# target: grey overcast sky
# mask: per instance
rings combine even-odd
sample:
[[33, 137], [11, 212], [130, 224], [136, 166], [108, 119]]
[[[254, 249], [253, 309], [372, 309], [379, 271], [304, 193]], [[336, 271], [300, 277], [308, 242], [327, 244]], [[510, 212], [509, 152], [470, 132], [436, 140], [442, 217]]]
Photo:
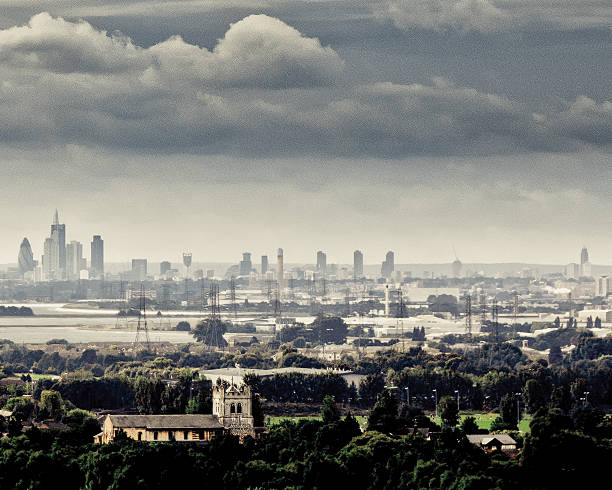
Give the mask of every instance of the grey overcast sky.
[[612, 27], [612, 3], [608, 0], [381, 0], [369, 1], [193, 0], [3, 0], [0, 5], [0, 184], [2, 192], [0, 262], [15, 262], [21, 238], [28, 236], [38, 259], [56, 206], [69, 238], [88, 243], [92, 234], [103, 234], [108, 261], [123, 261], [133, 257], [178, 261], [182, 250], [192, 250], [195, 261], [237, 261], [242, 251], [271, 255], [282, 246], [289, 262], [313, 261], [316, 249], [328, 251], [328, 262], [351, 262], [353, 249], [363, 249], [366, 263], [380, 262], [388, 249], [395, 250], [398, 263], [453, 261], [453, 247], [465, 262], [507, 262], [565, 263], [578, 260], [580, 246], [588, 245], [593, 262], [612, 264]]

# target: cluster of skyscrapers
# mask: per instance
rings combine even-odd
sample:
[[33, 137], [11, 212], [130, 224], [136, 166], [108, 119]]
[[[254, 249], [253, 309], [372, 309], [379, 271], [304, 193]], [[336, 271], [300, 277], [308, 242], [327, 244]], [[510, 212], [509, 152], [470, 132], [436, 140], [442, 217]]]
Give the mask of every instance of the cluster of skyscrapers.
[[83, 257], [83, 246], [80, 242], [73, 240], [66, 244], [66, 225], [59, 222], [59, 215], [56, 209], [51, 229], [50, 236], [44, 240], [43, 251], [40, 263], [35, 261], [29, 240], [25, 237], [21, 244], [18, 256], [19, 271], [24, 277], [31, 276], [31, 279], [38, 281], [77, 280], [83, 278], [97, 278], [104, 275], [104, 243], [100, 235], [94, 235], [91, 243], [90, 268], [87, 267], [87, 259]]

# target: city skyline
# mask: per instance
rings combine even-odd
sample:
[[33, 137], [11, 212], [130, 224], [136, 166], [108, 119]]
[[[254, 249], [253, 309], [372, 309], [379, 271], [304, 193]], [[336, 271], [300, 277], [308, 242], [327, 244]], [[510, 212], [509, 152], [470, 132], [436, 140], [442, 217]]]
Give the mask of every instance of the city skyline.
[[272, 257], [277, 246], [299, 261], [310, 260], [313, 250], [326, 249], [329, 261], [350, 263], [353, 248], [363, 249], [368, 263], [394, 249], [400, 262], [438, 262], [453, 260], [453, 244], [461, 261], [566, 263], [585, 242], [598, 263], [612, 263], [612, 236], [607, 217], [612, 201], [607, 184], [612, 180], [612, 113], [610, 8], [601, 0], [590, 3], [588, 14], [581, 6], [565, 2], [519, 4], [485, 0], [472, 11], [466, 2], [444, 2], [439, 12], [422, 2], [403, 0], [327, 2], [231, 2], [232, 6], [203, 2], [115, 1], [111, 4], [14, 0], [0, 22], [1, 77], [10, 90], [0, 102], [4, 125], [0, 140], [3, 161], [3, 237], [0, 241], [0, 263], [15, 263], [15, 247], [27, 235], [39, 256], [49, 207], [61, 209], [73, 237], [105, 236], [108, 261], [144, 255], [162, 261], [186, 249], [212, 260], [229, 261], [246, 249]]
[[[87, 258], [83, 256], [83, 244], [77, 240], [71, 240], [66, 244], [66, 224], [59, 224], [58, 211], [56, 208], [51, 227], [51, 237], [44, 240], [42, 249], [41, 260], [37, 263], [44, 267], [45, 247], [51, 247], [55, 240], [54, 246], [57, 264], [52, 265], [52, 271], [61, 270], [63, 274], [75, 273], [75, 269], [87, 269]], [[89, 271], [95, 275], [104, 274], [104, 261], [119, 263], [129, 263], [133, 258], [124, 257], [118, 260], [109, 260], [105, 258], [104, 247], [104, 241], [100, 235], [93, 235], [90, 254]], [[371, 258], [369, 262], [364, 260], [364, 256], [362, 250], [353, 250], [353, 260], [330, 260], [330, 264], [356, 264], [355, 252], [360, 254], [361, 263], [370, 266], [382, 262], [383, 271], [389, 259], [392, 272], [395, 262], [395, 251], [388, 250], [381, 261]], [[327, 262], [327, 252], [317, 248], [315, 257], [313, 261], [301, 260], [297, 256], [291, 263], [314, 264], [317, 271], [325, 273]], [[541, 265], [579, 265], [582, 273], [585, 264], [590, 267], [588, 248], [583, 244], [576, 263], [571, 260], [557, 264], [550, 262]], [[28, 237], [23, 237], [18, 254], [31, 253], [36, 261], [36, 253], [30, 244]], [[252, 252], [241, 252], [243, 261], [238, 261], [241, 270], [245, 270], [251, 262]], [[231, 263], [234, 259], [216, 260], [209, 257], [202, 257], [201, 262], [220, 263]], [[461, 261], [452, 247], [454, 260], [447, 262], [461, 268]], [[156, 258], [151, 259], [148, 255], [147, 260], [160, 263], [168, 261], [172, 257]], [[446, 261], [430, 262], [418, 262], [407, 260], [404, 264], [419, 263], [446, 264]], [[76, 260], [76, 265], [67, 265], [66, 253], [71, 253], [72, 261]], [[538, 263], [527, 261], [509, 261], [507, 262], [491, 262], [494, 263]], [[78, 253], [70, 250], [70, 246], [78, 248]], [[62, 248], [64, 257], [62, 266], [60, 257]], [[27, 252], [21, 252], [26, 244], [28, 248]], [[475, 260], [471, 263], [488, 263]], [[388, 272], [381, 272], [383, 276], [388, 276]], [[344, 250], [340, 256], [348, 255]], [[607, 265], [600, 261], [599, 265]], [[9, 260], [6, 264], [12, 264]]]

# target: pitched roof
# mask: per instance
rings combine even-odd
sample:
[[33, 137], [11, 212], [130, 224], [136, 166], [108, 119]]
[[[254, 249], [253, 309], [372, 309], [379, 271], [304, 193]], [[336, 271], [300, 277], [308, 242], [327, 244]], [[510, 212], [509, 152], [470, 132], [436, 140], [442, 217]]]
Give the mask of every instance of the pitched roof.
[[108, 415], [112, 423], [115, 428], [132, 428], [161, 429], [221, 429], [225, 427], [219, 423], [217, 416], [210, 414], [187, 414], [185, 415]]
[[488, 444], [494, 440], [498, 441], [503, 445], [516, 445], [516, 441], [512, 437], [507, 434], [474, 434], [472, 435], [467, 435], [468, 440], [473, 444], [484, 445]]

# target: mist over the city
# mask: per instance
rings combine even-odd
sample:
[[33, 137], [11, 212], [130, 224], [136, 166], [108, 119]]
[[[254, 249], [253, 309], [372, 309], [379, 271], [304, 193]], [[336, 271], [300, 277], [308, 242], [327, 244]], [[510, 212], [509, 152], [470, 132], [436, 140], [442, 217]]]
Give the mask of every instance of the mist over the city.
[[239, 488], [369, 488], [519, 489], [605, 488], [612, 444], [612, 193], [612, 4], [608, 1], [524, 0], [109, 0], [5, 0], [0, 3], [0, 409], [0, 488], [92, 489]]

